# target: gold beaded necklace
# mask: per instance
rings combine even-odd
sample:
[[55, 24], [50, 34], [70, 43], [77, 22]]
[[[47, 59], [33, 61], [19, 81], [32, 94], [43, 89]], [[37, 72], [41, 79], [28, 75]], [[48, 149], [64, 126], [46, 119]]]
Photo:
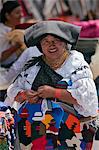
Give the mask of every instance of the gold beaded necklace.
[[61, 67], [61, 66], [68, 57], [69, 56], [69, 52], [67, 52], [66, 49], [60, 59], [57, 60], [57, 62], [54, 62], [52, 61], [45, 58], [47, 57], [43, 56], [42, 57], [43, 59], [46, 63], [47, 64], [54, 70], [55, 70]]

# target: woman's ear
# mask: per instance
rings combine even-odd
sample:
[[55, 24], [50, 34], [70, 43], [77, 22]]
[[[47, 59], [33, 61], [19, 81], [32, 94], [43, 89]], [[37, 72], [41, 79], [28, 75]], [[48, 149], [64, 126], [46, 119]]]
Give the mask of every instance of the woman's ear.
[[5, 13], [5, 16], [6, 20], [9, 20], [9, 14], [7, 13]]
[[69, 50], [68, 48], [68, 44], [66, 43], [64, 43], [64, 49]]

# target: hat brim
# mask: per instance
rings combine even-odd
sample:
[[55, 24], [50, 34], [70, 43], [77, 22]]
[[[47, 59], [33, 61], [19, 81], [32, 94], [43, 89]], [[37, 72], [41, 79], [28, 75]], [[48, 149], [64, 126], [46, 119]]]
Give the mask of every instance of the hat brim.
[[43, 21], [38, 23], [34, 25], [33, 25], [27, 29], [26, 28], [25, 35], [25, 45], [26, 43], [27, 47], [34, 46], [38, 45], [38, 44], [43, 37], [45, 37], [46, 34], [49, 34], [54, 35], [62, 39], [73, 46], [74, 44], [75, 46], [78, 39], [81, 28], [81, 27], [65, 22], [61, 21]]

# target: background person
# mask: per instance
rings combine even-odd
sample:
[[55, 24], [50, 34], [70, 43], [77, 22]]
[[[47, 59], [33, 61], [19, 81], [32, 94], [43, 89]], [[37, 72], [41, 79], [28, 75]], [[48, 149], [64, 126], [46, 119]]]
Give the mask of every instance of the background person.
[[[3, 4], [3, 5], [0, 16], [1, 16], [0, 21], [0, 68], [1, 66], [0, 71], [3, 76], [3, 71], [5, 70], [1, 67], [9, 69], [13, 63], [17, 60], [21, 53], [26, 49], [26, 45], [24, 43], [23, 38], [23, 34], [24, 34], [22, 30], [15, 30], [15, 26], [20, 23], [21, 19], [21, 8], [18, 2], [16, 1], [8, 1]], [[0, 90], [0, 101], [4, 101], [4, 97], [6, 92], [6, 90], [2, 90], [1, 92]]]
[[[25, 45], [23, 41], [22, 42], [22, 38], [18, 38], [22, 35], [22, 33], [19, 29], [18, 31], [12, 31], [14, 30], [16, 25], [20, 23], [21, 19], [21, 8], [18, 2], [16, 1], [8, 1], [3, 4], [3, 7], [1, 11], [1, 15], [0, 32], [0, 57], [1, 55], [0, 59], [1, 65], [7, 67], [11, 66], [12, 63], [18, 58], [17, 53], [17, 52], [21, 46]], [[18, 32], [19, 30], [19, 35], [18, 37]], [[12, 39], [14, 40], [12, 43]], [[11, 31], [13, 32], [10, 32]], [[26, 49], [26, 46], [25, 47]]]

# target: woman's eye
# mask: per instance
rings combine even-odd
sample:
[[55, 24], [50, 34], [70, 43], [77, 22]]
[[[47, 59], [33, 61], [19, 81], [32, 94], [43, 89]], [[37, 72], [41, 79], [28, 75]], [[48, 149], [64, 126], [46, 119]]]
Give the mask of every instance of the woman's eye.
[[50, 42], [46, 41], [42, 41], [42, 44], [48, 44]]

